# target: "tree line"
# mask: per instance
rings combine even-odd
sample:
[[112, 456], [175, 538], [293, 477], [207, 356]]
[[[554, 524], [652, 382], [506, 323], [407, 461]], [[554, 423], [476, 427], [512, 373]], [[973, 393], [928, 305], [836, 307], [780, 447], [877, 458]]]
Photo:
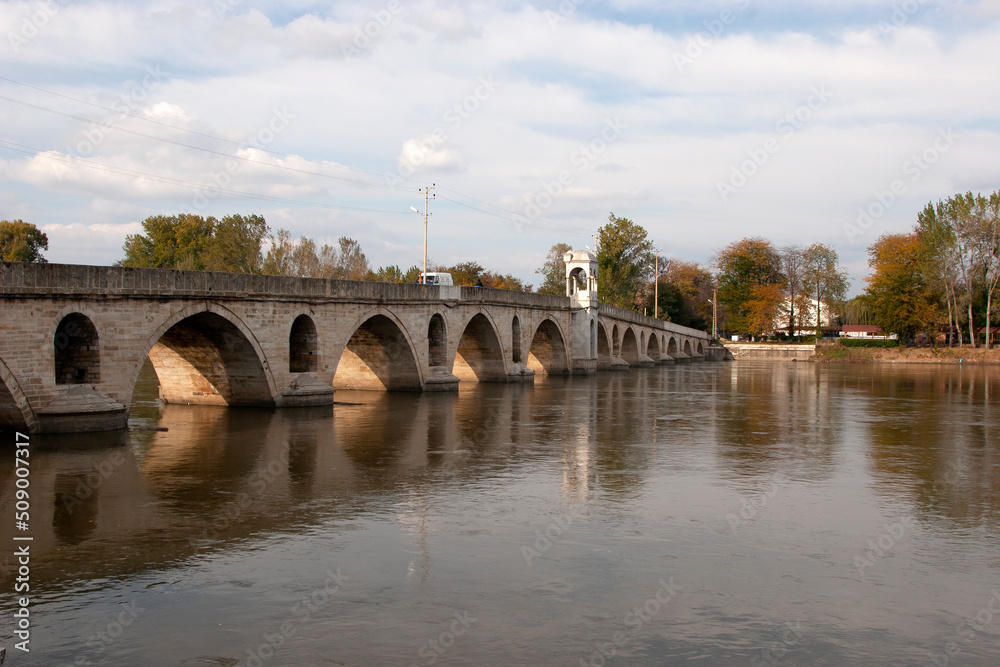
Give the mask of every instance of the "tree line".
[[[421, 269], [414, 265], [405, 270], [396, 264], [373, 268], [358, 241], [349, 237], [340, 237], [335, 245], [319, 244], [305, 236], [295, 239], [288, 230], [278, 229], [273, 235], [263, 216], [256, 215], [228, 215], [219, 219], [189, 214], [171, 216], [150, 216], [143, 221], [143, 234], [128, 235], [123, 246], [124, 257], [118, 264], [130, 267], [185, 269], [315, 278], [404, 283], [417, 283]], [[532, 285], [525, 285], [514, 276], [484, 269], [478, 262], [466, 261], [450, 266], [429, 264], [428, 270], [450, 272], [456, 285], [489, 287], [529, 292]]]
[[874, 324], [908, 339], [922, 333], [936, 341], [939, 334], [944, 336], [949, 346], [967, 342], [975, 347], [981, 336], [988, 347], [995, 336], [991, 331], [998, 308], [998, 284], [1000, 280], [1000, 190], [988, 195], [965, 193], [927, 204], [919, 214], [914, 228], [908, 233], [882, 235], [868, 249], [870, 273], [865, 292], [848, 304], [845, 315], [857, 323]]

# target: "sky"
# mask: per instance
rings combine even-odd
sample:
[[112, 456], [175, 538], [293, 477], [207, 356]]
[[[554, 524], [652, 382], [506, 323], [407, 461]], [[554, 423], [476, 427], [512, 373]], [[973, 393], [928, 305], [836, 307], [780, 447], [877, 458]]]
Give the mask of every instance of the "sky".
[[553, 243], [594, 247], [593, 235], [612, 213], [641, 224], [663, 256], [709, 265], [718, 250], [747, 236], [765, 237], [779, 247], [820, 242], [833, 246], [852, 279], [851, 294], [863, 290], [868, 246], [883, 234], [909, 231], [926, 204], [966, 191], [990, 193], [1000, 186], [1000, 2], [964, 0], [735, 0], [490, 2], [376, 0], [372, 2], [130, 1], [50, 0], [46, 2], [0, 2], [0, 218], [31, 221], [48, 234], [50, 262], [108, 265], [122, 258], [122, 243], [149, 215], [257, 213], [276, 229], [331, 244], [344, 235], [357, 239], [374, 267], [422, 263], [424, 189], [432, 185], [427, 253], [434, 264], [470, 261], [539, 285], [538, 269]]

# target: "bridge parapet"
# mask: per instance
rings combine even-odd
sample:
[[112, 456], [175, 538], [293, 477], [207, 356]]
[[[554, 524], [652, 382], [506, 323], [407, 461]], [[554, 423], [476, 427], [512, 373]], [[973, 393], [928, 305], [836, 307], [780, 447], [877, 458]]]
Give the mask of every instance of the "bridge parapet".
[[698, 339], [711, 340], [711, 335], [703, 331], [687, 327], [623, 309], [607, 304], [601, 303], [599, 307], [599, 314], [605, 317], [678, 334]]

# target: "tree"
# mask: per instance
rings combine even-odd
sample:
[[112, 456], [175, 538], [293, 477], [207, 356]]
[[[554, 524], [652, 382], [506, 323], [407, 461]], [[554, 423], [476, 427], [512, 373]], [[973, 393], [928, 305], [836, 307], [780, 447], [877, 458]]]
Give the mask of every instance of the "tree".
[[[926, 207], [919, 213], [916, 231], [918, 239], [918, 250], [917, 259], [919, 270], [928, 288], [942, 293], [946, 306], [948, 330], [947, 339], [950, 348], [953, 340], [953, 333], [958, 333], [959, 345], [962, 346], [962, 334], [959, 322], [958, 296], [956, 290], [958, 281], [955, 257], [956, 235], [946, 215], [939, 216], [937, 208], [929, 202]], [[939, 202], [939, 206], [943, 208], [943, 203]]]
[[647, 239], [647, 233], [644, 228], [626, 218], [618, 218], [612, 212], [609, 216], [609, 222], [598, 230], [598, 267], [600, 279], [598, 283], [598, 296], [600, 301], [618, 307], [637, 311], [641, 294], [642, 283], [651, 276], [654, 260], [652, 243]]
[[[758, 335], [774, 329], [775, 321], [766, 322], [765, 317], [772, 312], [776, 315], [782, 296], [781, 288], [785, 282], [785, 277], [781, 270], [781, 258], [774, 246], [763, 238], [753, 237], [729, 244], [716, 255], [715, 261], [718, 268], [719, 302], [724, 306], [729, 318], [728, 327], [738, 332]], [[780, 289], [770, 289], [773, 285]]]
[[207, 219], [197, 215], [187, 214], [179, 214], [174, 216], [150, 216], [143, 221], [144, 234], [127, 236], [123, 248], [125, 255], [121, 265], [132, 267], [183, 269], [192, 270], [205, 270], [204, 260], [213, 232], [216, 221], [211, 217]]
[[365, 280], [380, 282], [401, 283], [416, 283], [418, 279], [421, 267], [413, 266], [405, 272], [397, 265], [392, 265], [383, 267], [369, 273]]
[[844, 302], [848, 286], [847, 272], [839, 267], [837, 254], [835, 250], [821, 243], [811, 245], [803, 251], [802, 258], [803, 283], [805, 288], [816, 303], [816, 339], [822, 338], [822, 308], [825, 300], [829, 313], [834, 305]]
[[485, 270], [478, 262], [472, 261], [464, 261], [449, 267], [438, 267], [438, 271], [450, 273], [454, 284], [462, 286], [474, 286], [479, 282]]
[[780, 256], [782, 272], [785, 276], [784, 297], [788, 306], [788, 335], [793, 336], [796, 329], [796, 322], [795, 318], [796, 306], [801, 304], [803, 287], [802, 281], [803, 265], [803, 249], [797, 245], [790, 245], [781, 249]]
[[348, 237], [340, 237], [338, 241], [339, 249], [336, 265], [339, 270], [339, 275], [333, 276], [341, 279], [363, 281], [370, 270], [370, 265], [359, 244], [356, 240]]
[[543, 266], [534, 272], [544, 277], [543, 284], [537, 289], [538, 293], [556, 295], [563, 295], [566, 289], [565, 284], [566, 265], [563, 260], [563, 255], [573, 249], [571, 245], [563, 243], [557, 243], [550, 248]]
[[48, 261], [42, 256], [41, 251], [49, 249], [47, 235], [39, 230], [34, 224], [26, 223], [19, 219], [10, 221], [6, 220], [0, 221], [0, 261], [44, 263]]
[[868, 248], [869, 264], [873, 271], [867, 278], [866, 298], [868, 302], [871, 321], [887, 332], [896, 333], [903, 339], [912, 339], [926, 322], [934, 319], [934, 312], [937, 306], [924, 280], [919, 261], [920, 241], [918, 234], [914, 232], [909, 234], [889, 234], [879, 237], [873, 245]]
[[992, 334], [990, 329], [993, 306], [993, 296], [997, 289], [1000, 282], [1000, 189], [990, 195], [984, 206], [984, 223], [983, 235], [984, 239], [986, 268], [985, 275], [985, 282], [987, 302], [986, 307], [986, 347], [990, 348], [992, 344]]
[[214, 224], [211, 238], [206, 244], [204, 254], [204, 266], [207, 270], [260, 275], [264, 261], [261, 250], [262, 243], [269, 230], [264, 218], [258, 215], [245, 216], [237, 214], [226, 216]]
[[[711, 272], [696, 263], [673, 259], [668, 262], [665, 267], [661, 266], [662, 274], [659, 287], [659, 309], [661, 317], [669, 321], [688, 327], [705, 330], [709, 328], [712, 318], [712, 301], [715, 282]], [[648, 289], [646, 307], [650, 312], [654, 312], [653, 301], [656, 291]]]

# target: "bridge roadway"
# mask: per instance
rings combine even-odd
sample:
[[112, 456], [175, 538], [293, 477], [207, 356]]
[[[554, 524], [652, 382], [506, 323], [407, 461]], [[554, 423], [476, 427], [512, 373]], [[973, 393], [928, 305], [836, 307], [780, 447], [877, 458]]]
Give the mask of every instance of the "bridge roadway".
[[188, 271], [0, 262], [0, 430], [25, 429], [35, 433], [109, 430], [127, 427], [128, 408], [140, 369], [148, 357], [158, 376], [162, 400], [176, 403], [286, 407], [332, 404], [335, 388], [417, 391], [455, 390], [461, 382], [532, 382], [536, 374], [589, 374], [595, 371], [723, 358], [706, 333], [597, 303], [596, 292], [582, 292], [566, 297], [479, 288], [347, 281]]

